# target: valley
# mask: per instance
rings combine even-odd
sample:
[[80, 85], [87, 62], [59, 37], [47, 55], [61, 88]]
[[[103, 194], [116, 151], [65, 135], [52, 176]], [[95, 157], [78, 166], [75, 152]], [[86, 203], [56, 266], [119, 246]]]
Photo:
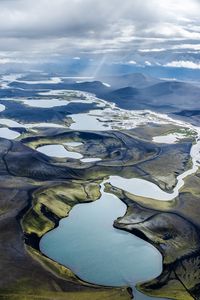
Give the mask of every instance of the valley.
[[[1, 138], [0, 165], [0, 213], [1, 242], [0, 251], [2, 259], [1, 268], [2, 278], [0, 282], [0, 299], [34, 299], [34, 294], [45, 299], [64, 299], [66, 292], [68, 299], [123, 299], [180, 299], [198, 299], [199, 285], [197, 272], [199, 251], [198, 216], [199, 128], [187, 119], [176, 119], [173, 115], [147, 108], [137, 110], [130, 107], [126, 109], [114, 103], [91, 94], [88, 90], [92, 83], [86, 83], [86, 91], [67, 90], [68, 83], [62, 83], [62, 78], [52, 83], [51, 78], [28, 82], [21, 77], [14, 81], [12, 76], [6, 79], [11, 81], [0, 91], [8, 94], [2, 97], [0, 103], [6, 108], [0, 112], [0, 134]], [[85, 83], [73, 83], [79, 87]], [[9, 95], [15, 91], [15, 97]], [[106, 246], [111, 250], [106, 252]]]

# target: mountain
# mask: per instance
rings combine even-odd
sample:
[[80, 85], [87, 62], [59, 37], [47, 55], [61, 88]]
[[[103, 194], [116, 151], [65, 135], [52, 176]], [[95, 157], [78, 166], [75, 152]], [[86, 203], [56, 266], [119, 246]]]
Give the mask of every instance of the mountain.
[[176, 94], [179, 95], [185, 95], [185, 93], [189, 94], [191, 93], [193, 94], [195, 92], [199, 93], [199, 88], [188, 83], [175, 81], [164, 81], [162, 82], [151, 86], [147, 88], [146, 88], [145, 92], [146, 94], [150, 94], [152, 96], [159, 97], [159, 96]]
[[117, 104], [120, 108], [129, 109], [143, 109], [144, 106], [141, 98], [141, 93], [140, 89], [138, 89], [131, 87], [127, 87], [112, 91], [106, 94], [100, 95], [99, 96], [104, 99], [108, 101], [111, 101]]
[[[11, 86], [17, 87], [21, 94], [29, 93], [34, 91], [48, 89], [62, 89], [86, 91], [97, 95], [97, 97], [116, 103], [120, 107], [130, 110], [139, 109], [148, 109], [165, 113], [172, 113], [185, 118], [191, 118], [196, 120], [200, 118], [200, 115], [193, 112], [200, 111], [200, 87], [189, 83], [171, 80], [161, 80], [138, 73], [115, 76], [110, 76], [104, 77], [100, 80], [80, 82], [63, 82], [55, 84], [49, 83], [48, 84], [42, 83], [37, 84], [18, 82], [11, 83]], [[1, 90], [0, 93], [5, 93], [12, 94], [12, 89], [9, 91]]]
[[145, 75], [141, 73], [133, 73], [131, 74], [127, 74], [115, 76], [100, 77], [99, 80], [106, 83], [110, 85], [112, 89], [117, 89], [126, 87], [143, 88], [161, 82], [161, 80]]
[[70, 90], [76, 90], [87, 91], [87, 92], [100, 94], [107, 93], [111, 89], [102, 83], [103, 82], [97, 81], [91, 81], [72, 83], [67, 83], [63, 82], [59, 83], [33, 83], [35, 84], [26, 82], [28, 83], [17, 81], [18, 82], [15, 81], [10, 84], [11, 88], [12, 87], [20, 89], [29, 90], [42, 90], [46, 89], [61, 90], [65, 90], [63, 89]]
[[110, 90], [111, 89], [100, 81], [87, 81], [85, 82], [80, 82], [69, 85], [70, 89], [75, 90], [86, 91], [91, 93], [100, 94], [108, 93]]
[[166, 112], [176, 112], [181, 110], [196, 109], [200, 109], [200, 101], [199, 103], [200, 95], [200, 88], [192, 85], [192, 84], [182, 82], [166, 81], [167, 82], [162, 82], [142, 89], [129, 87], [124, 88], [115, 90], [110, 92], [105, 95], [101, 96], [107, 99], [106, 100], [115, 102], [119, 106], [123, 108], [130, 109], [152, 109], [161, 111]]

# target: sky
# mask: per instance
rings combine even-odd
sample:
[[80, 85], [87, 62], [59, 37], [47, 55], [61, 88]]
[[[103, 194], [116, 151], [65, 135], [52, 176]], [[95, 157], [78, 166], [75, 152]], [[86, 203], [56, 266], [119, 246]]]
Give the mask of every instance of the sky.
[[99, 1], [95, 0], [0, 0], [0, 65], [19, 64], [34, 64], [64, 61], [79, 63], [87, 60], [91, 64], [96, 64], [99, 68], [104, 64], [112, 64], [136, 66], [152, 66], [175, 67], [194, 69], [200, 69], [200, 0], [103, 0]]

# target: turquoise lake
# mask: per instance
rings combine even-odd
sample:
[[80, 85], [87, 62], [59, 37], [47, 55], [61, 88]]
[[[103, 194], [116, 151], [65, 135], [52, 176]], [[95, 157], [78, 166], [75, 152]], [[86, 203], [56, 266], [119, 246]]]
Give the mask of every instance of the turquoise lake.
[[[91, 203], [76, 205], [71, 211], [68, 217], [61, 220], [58, 227], [48, 233], [41, 239], [40, 246], [41, 251], [49, 257], [71, 269], [80, 278], [88, 282], [106, 286], [129, 286], [134, 287], [136, 283], [154, 278], [162, 272], [162, 257], [158, 250], [150, 244], [135, 236], [130, 233], [113, 228], [113, 221], [126, 213], [126, 205], [114, 195], [103, 192], [103, 187], [101, 199]], [[150, 298], [137, 293], [138, 295], [136, 299], [145, 299]]]

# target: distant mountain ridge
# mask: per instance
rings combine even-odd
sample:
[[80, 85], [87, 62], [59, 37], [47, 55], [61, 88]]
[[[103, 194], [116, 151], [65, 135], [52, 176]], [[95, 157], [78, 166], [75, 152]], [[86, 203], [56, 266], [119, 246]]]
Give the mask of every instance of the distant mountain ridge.
[[[200, 87], [188, 83], [171, 80], [161, 80], [138, 73], [133, 74], [128, 74], [117, 76], [109, 76], [101, 78], [99, 80], [80, 82], [75, 82], [67, 81], [55, 84], [50, 83], [46, 84], [42, 83], [37, 84], [17, 82], [10, 83], [12, 87], [23, 89], [25, 91], [36, 90], [55, 89], [53, 90], [62, 89], [79, 90], [88, 92], [98, 95], [96, 96], [115, 103], [120, 107], [130, 110], [139, 109], [149, 109], [169, 114], [172, 113], [185, 118], [190, 116], [191, 120], [195, 114], [195, 123], [198, 118], [200, 122], [200, 115], [193, 112], [196, 111], [200, 111]], [[5, 89], [3, 93], [5, 94]]]
[[120, 88], [127, 87], [142, 88], [161, 82], [161, 80], [145, 75], [141, 73], [133, 73], [131, 74], [127, 74], [114, 76], [100, 77], [99, 80], [100, 80], [109, 84], [110, 84], [111, 88], [115, 89]]

